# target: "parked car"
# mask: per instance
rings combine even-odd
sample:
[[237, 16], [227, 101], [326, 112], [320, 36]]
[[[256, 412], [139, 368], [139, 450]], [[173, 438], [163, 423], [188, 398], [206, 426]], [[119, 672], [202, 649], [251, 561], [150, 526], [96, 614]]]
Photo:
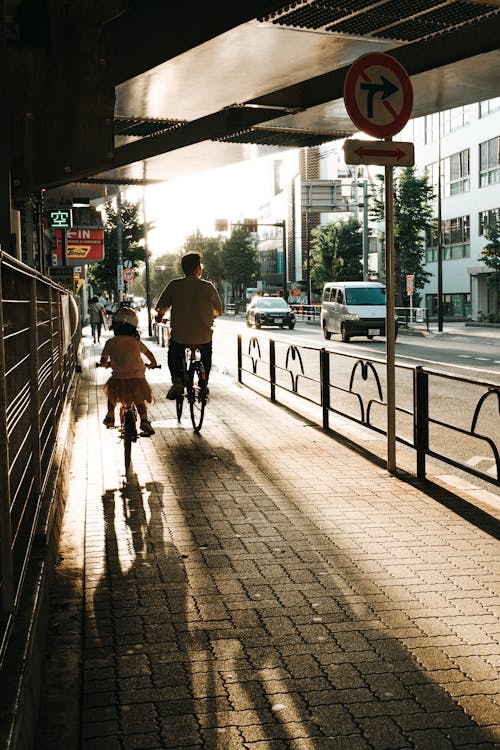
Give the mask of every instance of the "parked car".
[[249, 327], [253, 325], [257, 328], [263, 326], [272, 326], [287, 327], [291, 330], [295, 325], [295, 316], [291, 308], [283, 298], [277, 297], [263, 297], [255, 296], [247, 306], [246, 313], [246, 320]]

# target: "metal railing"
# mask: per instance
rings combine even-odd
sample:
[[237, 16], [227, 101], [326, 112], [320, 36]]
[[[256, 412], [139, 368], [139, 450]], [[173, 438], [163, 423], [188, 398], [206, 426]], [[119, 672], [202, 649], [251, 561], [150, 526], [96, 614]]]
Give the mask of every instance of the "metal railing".
[[11, 256], [0, 251], [0, 665], [3, 658], [11, 626], [14, 621], [35, 536], [42, 503], [42, 496], [47, 484], [55, 450], [58, 427], [66, 396], [73, 380], [77, 365], [78, 313], [72, 294]]
[[414, 308], [406, 307], [396, 307], [395, 311], [398, 321], [398, 327], [403, 328], [410, 329], [414, 327], [422, 328], [426, 328], [427, 332], [429, 329], [429, 317], [428, 308], [412, 307]]
[[[426, 479], [426, 457], [432, 457], [500, 487], [500, 441], [499, 437], [500, 385], [490, 382], [446, 373], [427, 367], [396, 364], [396, 377], [405, 403], [396, 404], [396, 437], [398, 442], [416, 450], [416, 473], [419, 479]], [[246, 338], [238, 334], [238, 382], [261, 393], [268, 390], [271, 400], [297, 408], [297, 403], [308, 406], [308, 416], [317, 415], [325, 430], [330, 430], [331, 414], [348, 420], [386, 436], [387, 408], [384, 392], [386, 385], [386, 365], [384, 360], [370, 359], [322, 348], [291, 345], [287, 342], [253, 336]], [[460, 449], [466, 442], [473, 462], [466, 461]]]
[[319, 323], [321, 310], [321, 304], [299, 304], [291, 303], [290, 305], [295, 315], [297, 320], [313, 321]]

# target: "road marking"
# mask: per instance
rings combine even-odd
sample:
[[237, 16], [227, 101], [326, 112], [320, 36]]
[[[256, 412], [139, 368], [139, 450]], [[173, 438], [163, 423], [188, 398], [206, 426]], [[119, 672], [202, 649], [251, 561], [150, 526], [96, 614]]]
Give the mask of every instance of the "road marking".
[[482, 357], [475, 357], [474, 359], [478, 361], [490, 361], [490, 358]]
[[458, 357], [465, 358], [472, 358], [472, 355], [463, 354], [459, 354]]

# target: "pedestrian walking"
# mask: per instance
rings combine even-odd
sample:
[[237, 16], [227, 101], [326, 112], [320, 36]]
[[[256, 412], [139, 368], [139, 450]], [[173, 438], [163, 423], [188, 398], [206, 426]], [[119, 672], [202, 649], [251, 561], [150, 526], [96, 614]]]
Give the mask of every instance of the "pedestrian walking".
[[105, 322], [105, 309], [103, 304], [99, 300], [98, 296], [94, 295], [91, 299], [88, 310], [91, 328], [91, 334], [95, 343], [100, 341], [102, 326]]

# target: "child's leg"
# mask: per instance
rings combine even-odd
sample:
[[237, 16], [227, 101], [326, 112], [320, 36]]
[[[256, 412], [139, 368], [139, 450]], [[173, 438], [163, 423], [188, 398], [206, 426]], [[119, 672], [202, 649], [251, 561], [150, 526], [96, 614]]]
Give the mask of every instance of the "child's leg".
[[137, 410], [140, 418], [141, 426], [141, 433], [150, 436], [155, 432], [147, 418], [147, 408], [144, 402], [139, 402], [141, 403], [136, 403]]
[[111, 428], [115, 426], [115, 405], [108, 397], [107, 406], [107, 413], [105, 418], [103, 422], [105, 426]]

